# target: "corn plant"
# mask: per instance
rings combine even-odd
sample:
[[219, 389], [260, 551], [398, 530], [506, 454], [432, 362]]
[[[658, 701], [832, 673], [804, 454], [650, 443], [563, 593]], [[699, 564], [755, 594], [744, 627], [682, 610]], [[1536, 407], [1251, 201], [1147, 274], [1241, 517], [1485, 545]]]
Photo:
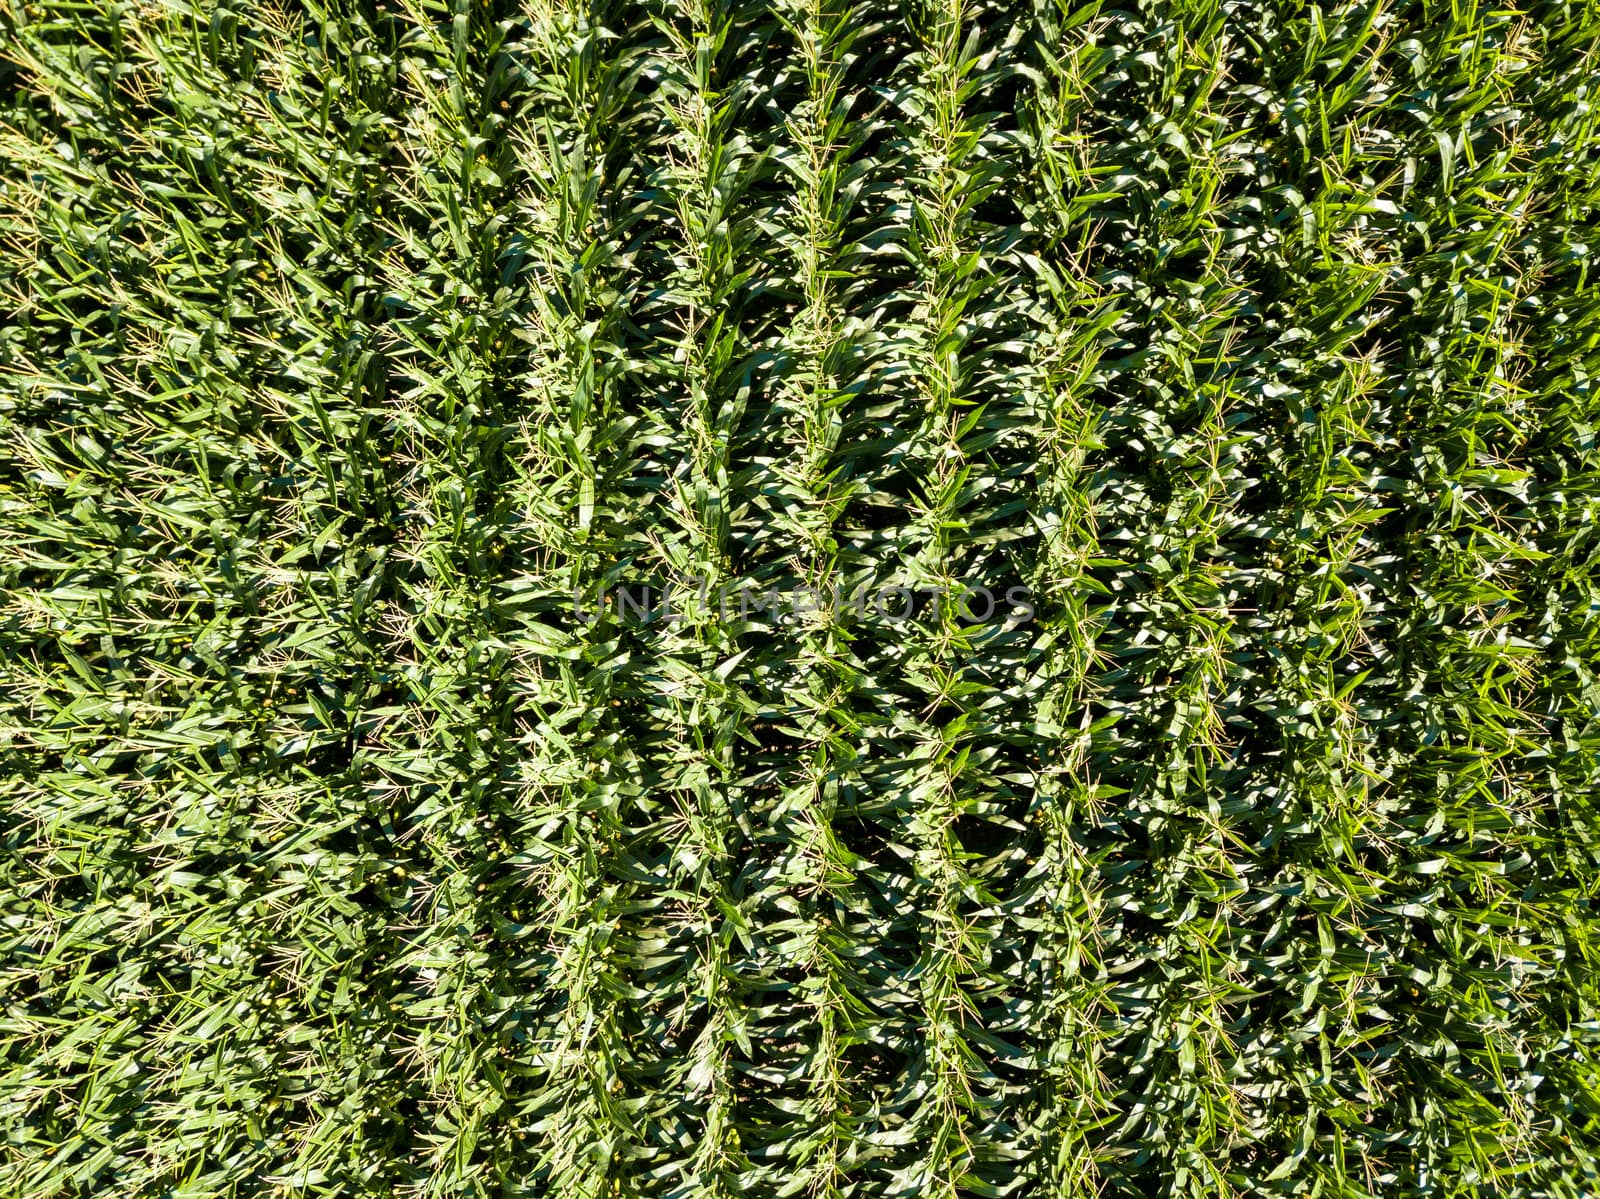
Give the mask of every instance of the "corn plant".
[[1600, 1193], [1600, 339], [1600, 9], [1590, 0], [1260, 0], [109, 0], [0, 1], [0, 1196], [632, 1199], [1593, 1196]]

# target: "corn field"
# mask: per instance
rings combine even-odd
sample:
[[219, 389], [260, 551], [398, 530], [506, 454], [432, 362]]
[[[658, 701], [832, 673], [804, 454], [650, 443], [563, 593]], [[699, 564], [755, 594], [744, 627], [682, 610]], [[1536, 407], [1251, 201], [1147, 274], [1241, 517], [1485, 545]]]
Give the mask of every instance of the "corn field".
[[1600, 276], [1600, 2], [1583, 0], [302, 0], [0, 0], [0, 1195], [7, 1199], [789, 1199], [1594, 1198], [1600, 1181]]

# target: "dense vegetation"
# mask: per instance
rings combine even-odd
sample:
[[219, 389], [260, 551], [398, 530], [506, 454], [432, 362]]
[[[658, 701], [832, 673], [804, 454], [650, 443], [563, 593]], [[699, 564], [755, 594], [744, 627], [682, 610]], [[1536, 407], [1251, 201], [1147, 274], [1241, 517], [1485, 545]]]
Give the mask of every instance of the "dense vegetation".
[[[1595, 1196], [1600, 1185], [1600, 363], [1600, 9], [1582, 3], [950, 0], [0, 1], [0, 1196], [395, 1196]], [[963, 588], [1027, 596], [987, 613]]]

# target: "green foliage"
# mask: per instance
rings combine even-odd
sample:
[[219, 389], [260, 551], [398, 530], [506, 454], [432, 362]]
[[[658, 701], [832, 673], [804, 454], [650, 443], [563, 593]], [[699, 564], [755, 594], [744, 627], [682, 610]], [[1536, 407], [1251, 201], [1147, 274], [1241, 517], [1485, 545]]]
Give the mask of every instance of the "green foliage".
[[[0, 1196], [663, 1196], [1594, 1196], [1600, 1187], [1600, 284], [1588, 273], [1600, 234], [1600, 10], [1587, 3], [1010, 2], [991, 0], [327, 0], [323, 3], [0, 1], [0, 1123]], [[716, 592], [789, 593], [921, 589], [916, 605], [717, 612]], [[966, 585], [1027, 588], [1032, 612], [979, 619], [944, 598]], [[650, 587], [676, 614], [645, 619], [594, 597]]]

